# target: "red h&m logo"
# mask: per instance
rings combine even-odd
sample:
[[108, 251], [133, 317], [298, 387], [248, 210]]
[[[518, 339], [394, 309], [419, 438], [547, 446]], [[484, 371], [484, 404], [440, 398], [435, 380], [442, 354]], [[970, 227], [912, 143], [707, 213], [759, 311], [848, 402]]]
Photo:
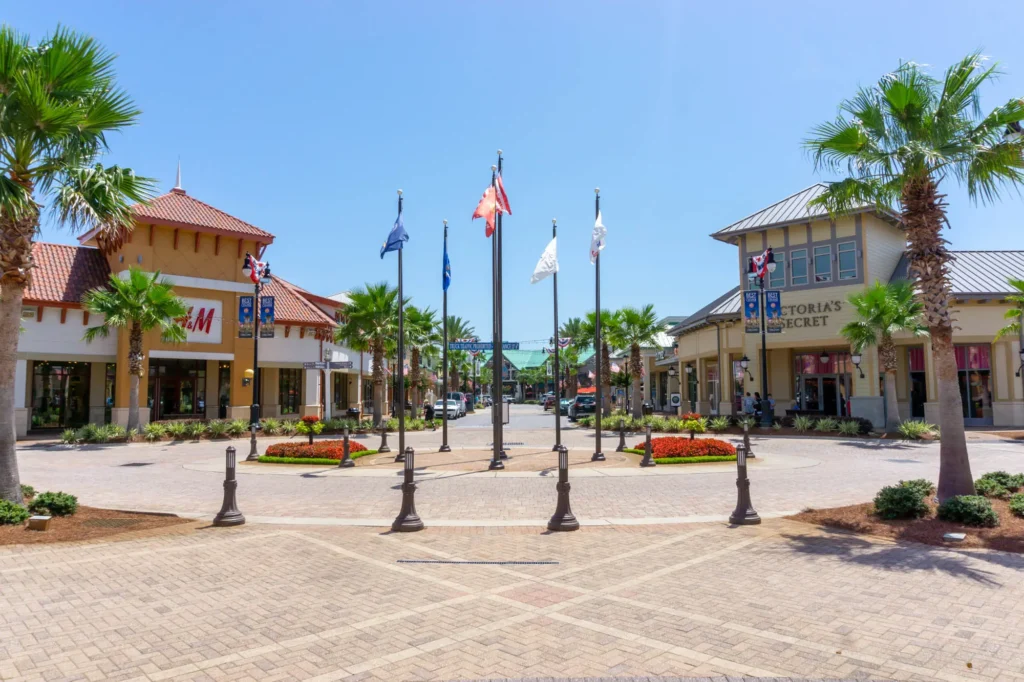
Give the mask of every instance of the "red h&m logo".
[[210, 333], [215, 311], [215, 308], [200, 308], [199, 312], [194, 321], [192, 315], [194, 307], [189, 307], [188, 311], [184, 317], [178, 320], [186, 330], [198, 332]]

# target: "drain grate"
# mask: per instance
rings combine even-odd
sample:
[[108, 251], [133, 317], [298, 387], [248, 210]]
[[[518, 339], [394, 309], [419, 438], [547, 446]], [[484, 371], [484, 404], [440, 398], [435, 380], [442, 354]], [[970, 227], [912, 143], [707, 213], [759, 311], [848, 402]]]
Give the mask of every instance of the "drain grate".
[[[504, 442], [503, 447], [517, 446], [521, 447], [525, 446], [525, 442]], [[487, 444], [488, 447], [493, 447], [494, 444], [493, 441]]]
[[130, 463], [126, 463], [119, 466], [123, 467], [140, 467], [149, 466], [155, 464], [152, 462], [132, 462]]
[[411, 564], [444, 564], [467, 565], [558, 565], [559, 561], [480, 561], [458, 560], [400, 560], [396, 563]]
[[139, 524], [142, 521], [137, 519], [117, 518], [112, 518], [110, 519], [92, 519], [84, 521], [83, 525], [92, 527], [115, 528], [127, 527]]

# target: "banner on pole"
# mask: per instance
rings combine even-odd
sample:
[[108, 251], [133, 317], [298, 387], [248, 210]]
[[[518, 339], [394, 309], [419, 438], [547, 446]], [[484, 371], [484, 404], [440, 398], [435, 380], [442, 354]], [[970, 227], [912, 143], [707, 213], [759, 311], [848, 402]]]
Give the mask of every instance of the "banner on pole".
[[[449, 342], [448, 346], [449, 350], [456, 351], [493, 351], [493, 342], [455, 342]], [[519, 350], [520, 342], [502, 342], [502, 350]]]
[[765, 305], [766, 331], [769, 333], [781, 333], [783, 328], [783, 322], [781, 318], [781, 292], [777, 290], [765, 290]]
[[254, 296], [239, 296], [238, 319], [238, 338], [248, 339], [253, 337], [254, 321]]
[[260, 329], [259, 334], [260, 338], [274, 338], [275, 332], [275, 302], [274, 297], [269, 296], [265, 296], [260, 298]]
[[759, 292], [756, 290], [744, 292], [744, 313], [745, 329], [746, 333], [759, 333]]

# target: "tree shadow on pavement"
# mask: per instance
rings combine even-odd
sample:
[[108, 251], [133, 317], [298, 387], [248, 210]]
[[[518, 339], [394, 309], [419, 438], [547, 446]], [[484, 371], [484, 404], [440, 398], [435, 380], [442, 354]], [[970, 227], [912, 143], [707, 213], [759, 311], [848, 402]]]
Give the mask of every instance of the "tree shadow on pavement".
[[978, 567], [977, 562], [987, 562], [1018, 571], [1024, 570], [1024, 556], [995, 552], [960, 552], [913, 543], [894, 544], [869, 541], [843, 532], [823, 530], [824, 534], [782, 534], [782, 538], [787, 541], [789, 549], [802, 554], [832, 557], [848, 563], [882, 570], [907, 572], [916, 571], [933, 571], [965, 578], [997, 588], [1003, 584], [993, 572]]

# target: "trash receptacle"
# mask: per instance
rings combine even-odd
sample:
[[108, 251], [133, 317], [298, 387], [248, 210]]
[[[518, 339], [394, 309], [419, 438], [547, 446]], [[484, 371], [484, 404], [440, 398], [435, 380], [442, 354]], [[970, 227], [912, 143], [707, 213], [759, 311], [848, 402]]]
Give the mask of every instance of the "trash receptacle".
[[360, 409], [356, 407], [351, 407], [353, 408], [348, 408], [347, 413], [347, 418], [352, 419], [358, 421], [360, 416]]
[[642, 404], [642, 413], [644, 416], [653, 415], [653, 405], [647, 401]]

